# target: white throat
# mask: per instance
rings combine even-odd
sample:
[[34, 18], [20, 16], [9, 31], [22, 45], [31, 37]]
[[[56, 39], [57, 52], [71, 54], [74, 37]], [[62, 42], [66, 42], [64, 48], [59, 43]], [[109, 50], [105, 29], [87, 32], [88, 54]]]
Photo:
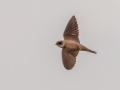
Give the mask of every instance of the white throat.
[[58, 47], [63, 48], [64, 47], [64, 43], [63, 45], [58, 45]]
[[65, 43], [64, 41], [62, 45], [57, 45], [58, 47], [63, 48], [65, 44]]

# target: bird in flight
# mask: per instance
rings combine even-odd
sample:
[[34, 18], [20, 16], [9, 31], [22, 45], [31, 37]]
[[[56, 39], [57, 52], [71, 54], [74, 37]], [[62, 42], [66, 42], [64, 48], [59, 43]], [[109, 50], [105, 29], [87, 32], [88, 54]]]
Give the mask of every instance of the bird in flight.
[[86, 47], [81, 44], [78, 37], [79, 35], [78, 25], [76, 19], [74, 15], [73, 15], [69, 21], [67, 25], [63, 34], [64, 40], [57, 41], [56, 44], [58, 47], [62, 48], [62, 61], [64, 66], [67, 70], [71, 70], [74, 66], [76, 62], [76, 56], [78, 55], [79, 51], [85, 51], [90, 52], [96, 54], [98, 53], [94, 51], [89, 49], [89, 48]]

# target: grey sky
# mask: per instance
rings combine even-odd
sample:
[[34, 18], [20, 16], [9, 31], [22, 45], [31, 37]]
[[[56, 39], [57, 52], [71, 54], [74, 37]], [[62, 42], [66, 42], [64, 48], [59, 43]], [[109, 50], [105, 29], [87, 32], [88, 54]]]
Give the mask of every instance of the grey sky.
[[[0, 90], [120, 90], [120, 30], [120, 0], [0, 0]], [[73, 14], [76, 16], [79, 27], [80, 33], [79, 37], [82, 44], [98, 52], [97, 55], [91, 53], [85, 52], [80, 52], [77, 58], [77, 62], [74, 68], [69, 71], [64, 68], [62, 63], [61, 54], [61, 49], [55, 46], [56, 41], [63, 39], [63, 32], [65, 28], [67, 23]]]

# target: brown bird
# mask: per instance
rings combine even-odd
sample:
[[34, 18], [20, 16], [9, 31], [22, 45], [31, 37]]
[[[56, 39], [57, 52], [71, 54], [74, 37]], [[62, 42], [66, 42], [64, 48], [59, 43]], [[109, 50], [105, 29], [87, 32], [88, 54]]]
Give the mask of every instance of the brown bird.
[[76, 62], [76, 56], [78, 55], [79, 51], [85, 51], [90, 52], [96, 54], [96, 52], [92, 50], [89, 49], [81, 44], [80, 45], [79, 37], [78, 39], [79, 33], [78, 26], [75, 16], [73, 15], [69, 21], [66, 27], [63, 35], [64, 39], [65, 40], [57, 41], [56, 44], [57, 46], [61, 48], [62, 48], [62, 59], [64, 67], [68, 70], [72, 69], [74, 66]]

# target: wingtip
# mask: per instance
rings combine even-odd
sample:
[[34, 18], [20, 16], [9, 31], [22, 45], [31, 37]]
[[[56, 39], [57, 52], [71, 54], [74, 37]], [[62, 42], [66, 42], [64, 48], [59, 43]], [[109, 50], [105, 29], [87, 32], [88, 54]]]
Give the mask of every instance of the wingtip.
[[76, 19], [75, 15], [73, 15], [70, 20], [74, 19], [75, 21]]
[[74, 17], [75, 17], [75, 15], [71, 16]]

